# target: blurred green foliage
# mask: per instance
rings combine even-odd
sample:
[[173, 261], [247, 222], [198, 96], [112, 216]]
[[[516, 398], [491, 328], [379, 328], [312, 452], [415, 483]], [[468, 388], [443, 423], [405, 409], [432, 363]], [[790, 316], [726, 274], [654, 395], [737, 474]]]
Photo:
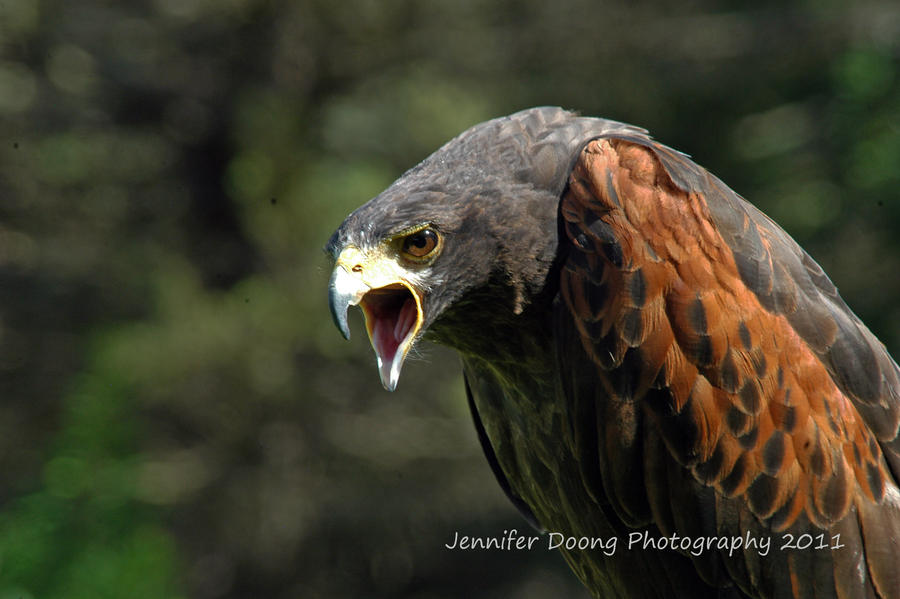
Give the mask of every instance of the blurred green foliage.
[[555, 554], [452, 553], [442, 547], [454, 533], [488, 535], [526, 526], [505, 501], [482, 458], [467, 414], [456, 359], [443, 349], [425, 347], [392, 396], [381, 390], [358, 315], [352, 344], [344, 343], [331, 325], [323, 295], [330, 266], [319, 249], [344, 216], [446, 140], [476, 122], [532, 105], [555, 104], [648, 127], [660, 140], [688, 152], [787, 228], [824, 266], [856, 310], [897, 355], [900, 343], [900, 66], [900, 8], [894, 2], [680, 3], [494, 1], [154, 0], [136, 2], [4, 0], [0, 10], [0, 472], [0, 598], [159, 597], [548, 597], [585, 595]]

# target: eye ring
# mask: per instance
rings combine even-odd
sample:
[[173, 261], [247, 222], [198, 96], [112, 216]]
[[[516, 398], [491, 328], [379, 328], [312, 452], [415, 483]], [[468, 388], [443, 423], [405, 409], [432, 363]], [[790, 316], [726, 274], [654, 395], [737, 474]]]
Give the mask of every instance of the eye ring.
[[432, 228], [427, 227], [403, 237], [401, 245], [401, 250], [404, 256], [414, 261], [421, 261], [427, 259], [439, 249], [441, 240], [439, 234]]

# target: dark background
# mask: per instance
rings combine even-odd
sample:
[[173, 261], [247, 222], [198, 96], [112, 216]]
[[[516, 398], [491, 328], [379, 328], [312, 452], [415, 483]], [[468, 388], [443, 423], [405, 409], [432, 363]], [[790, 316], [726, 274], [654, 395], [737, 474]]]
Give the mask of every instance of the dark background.
[[354, 313], [352, 343], [343, 342], [328, 317], [325, 292], [330, 266], [320, 249], [344, 216], [459, 131], [477, 122], [533, 105], [553, 104], [646, 126], [660, 140], [689, 153], [781, 223], [828, 270], [848, 302], [897, 356], [900, 349], [900, 6], [895, 1], [687, 2], [496, 1], [256, 0], [52, 1], [2, 0], [0, 12], [0, 598], [356, 598], [553, 597], [586, 595], [551, 552], [445, 551], [452, 534], [491, 535], [527, 527], [501, 495], [482, 456], [469, 420], [455, 356], [428, 346], [406, 368], [397, 393], [382, 392], [360, 318]]

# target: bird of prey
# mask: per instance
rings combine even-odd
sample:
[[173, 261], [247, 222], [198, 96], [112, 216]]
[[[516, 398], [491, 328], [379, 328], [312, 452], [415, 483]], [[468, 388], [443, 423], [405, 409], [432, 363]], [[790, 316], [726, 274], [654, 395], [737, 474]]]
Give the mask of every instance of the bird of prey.
[[[596, 597], [900, 598], [900, 370], [885, 348], [847, 306], [818, 264], [780, 227], [688, 157], [653, 140], [642, 128], [543, 106], [482, 123], [457, 136], [345, 219], [325, 248], [336, 262], [329, 288], [332, 316], [346, 338], [348, 305], [360, 305], [385, 389], [394, 390], [409, 349], [423, 337], [456, 349], [461, 356], [469, 404], [483, 449], [502, 488], [527, 519], [542, 529], [577, 539], [619, 539], [617, 551], [561, 546], [571, 568]], [[625, 547], [634, 532], [652, 544]]]

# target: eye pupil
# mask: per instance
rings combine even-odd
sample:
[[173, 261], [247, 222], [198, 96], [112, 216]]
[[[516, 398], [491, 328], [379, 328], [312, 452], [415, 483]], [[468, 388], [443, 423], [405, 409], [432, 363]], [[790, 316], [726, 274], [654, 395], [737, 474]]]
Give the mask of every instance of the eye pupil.
[[403, 252], [415, 258], [422, 258], [427, 256], [435, 250], [438, 244], [438, 235], [433, 229], [423, 229], [404, 238], [403, 243]]

